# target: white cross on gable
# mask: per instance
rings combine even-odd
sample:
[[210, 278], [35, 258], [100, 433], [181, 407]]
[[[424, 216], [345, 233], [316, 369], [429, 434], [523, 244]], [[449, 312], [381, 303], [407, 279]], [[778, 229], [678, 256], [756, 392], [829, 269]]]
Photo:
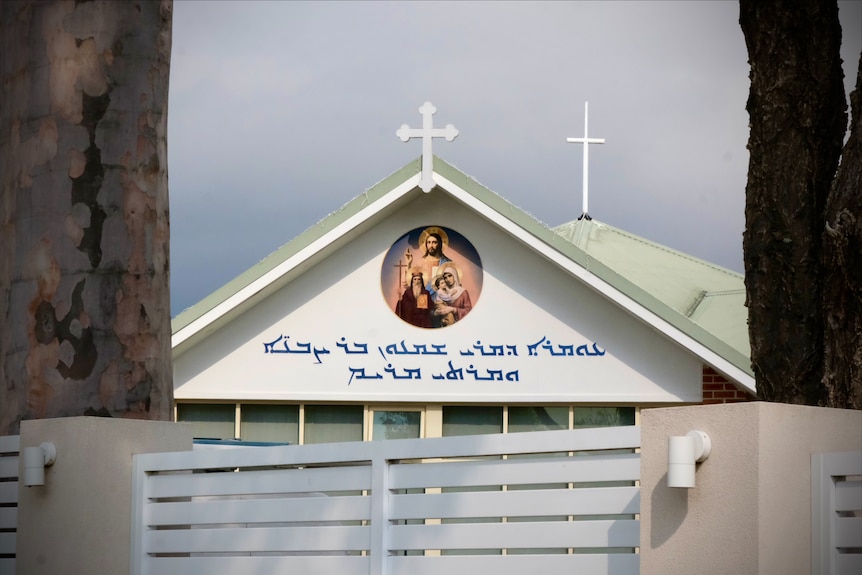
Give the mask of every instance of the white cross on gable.
[[404, 143], [413, 138], [422, 137], [422, 172], [419, 186], [427, 194], [435, 185], [433, 178], [432, 138], [438, 138], [442, 137], [451, 142], [458, 136], [459, 132], [453, 125], [449, 124], [444, 128], [433, 128], [433, 115], [437, 110], [431, 102], [425, 102], [419, 110], [423, 117], [423, 125], [421, 129], [409, 128], [407, 124], [402, 125], [395, 133]]
[[580, 143], [584, 144], [583, 153], [583, 202], [582, 206], [583, 210], [581, 217], [589, 219], [588, 210], [588, 152], [589, 144], [604, 144], [606, 139], [588, 138], [588, 102], [585, 102], [584, 138], [567, 138], [567, 143]]

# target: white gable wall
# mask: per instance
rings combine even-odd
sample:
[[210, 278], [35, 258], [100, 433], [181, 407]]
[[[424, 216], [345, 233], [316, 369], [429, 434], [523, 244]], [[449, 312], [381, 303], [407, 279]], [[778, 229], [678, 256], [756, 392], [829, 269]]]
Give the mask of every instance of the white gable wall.
[[[181, 400], [255, 400], [486, 403], [517, 402], [579, 402], [628, 403], [699, 402], [701, 397], [701, 362], [693, 355], [632, 316], [445, 193], [419, 194], [371, 229], [349, 241], [346, 246], [174, 360], [175, 397]], [[431, 225], [445, 226], [461, 233], [474, 245], [483, 261], [484, 280], [481, 294], [472, 294], [473, 310], [455, 325], [437, 329], [417, 328], [402, 321], [392, 311], [381, 290], [381, 265], [392, 243], [410, 229]], [[552, 355], [544, 344], [551, 341], [555, 353], [562, 353], [560, 346], [605, 351], [604, 356]], [[481, 356], [476, 346], [489, 350], [491, 345], [501, 346], [506, 356]], [[415, 351], [417, 345], [446, 354], [408, 354], [395, 351]], [[265, 343], [276, 342], [269, 351], [304, 350], [307, 343], [309, 353], [266, 353]], [[368, 352], [348, 354], [345, 350], [358, 350], [364, 343]]]

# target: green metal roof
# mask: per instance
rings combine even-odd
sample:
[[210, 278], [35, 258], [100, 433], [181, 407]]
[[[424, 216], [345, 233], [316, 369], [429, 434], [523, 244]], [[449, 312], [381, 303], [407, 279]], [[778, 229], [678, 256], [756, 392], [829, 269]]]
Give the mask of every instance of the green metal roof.
[[603, 263], [639, 287], [731, 346], [748, 358], [750, 351], [747, 327], [747, 309], [745, 305], [744, 276], [732, 271], [634, 235], [599, 221], [583, 218], [554, 227], [555, 231], [595, 259]]
[[[457, 169], [434, 156], [434, 171], [507, 220], [510, 226], [518, 227], [590, 273], [751, 377], [742, 276], [594, 220], [582, 219], [552, 229]], [[418, 158], [367, 190], [231, 281], [173, 319], [172, 330], [175, 335], [196, 322], [209, 312], [339, 226], [355, 217], [421, 172], [421, 160]], [[387, 209], [383, 211], [356, 226], [373, 225], [376, 218], [386, 217]], [[267, 293], [263, 287], [257, 293], [263, 297], [279, 286], [269, 286]], [[218, 321], [201, 330], [204, 334], [217, 328]], [[324, 258], [332, 250], [323, 250], [315, 257]], [[753, 379], [746, 386], [753, 390]], [[232, 313], [241, 313], [238, 306]]]

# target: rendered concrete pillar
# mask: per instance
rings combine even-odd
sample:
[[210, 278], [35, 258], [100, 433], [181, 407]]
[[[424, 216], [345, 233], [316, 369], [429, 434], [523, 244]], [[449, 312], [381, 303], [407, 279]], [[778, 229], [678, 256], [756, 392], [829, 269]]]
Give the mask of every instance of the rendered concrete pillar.
[[44, 470], [45, 485], [28, 487], [19, 482], [19, 495], [16, 572], [20, 575], [41, 575], [51, 573], [87, 574], [120, 574], [129, 572], [131, 504], [131, 476], [132, 454], [192, 450], [192, 434], [190, 426], [175, 423], [88, 417], [22, 421], [21, 430], [21, 450], [50, 441], [56, 448], [56, 460]]
[[[755, 574], [809, 575], [811, 568], [811, 453], [862, 450], [862, 411], [847, 410], [758, 402], [732, 404], [649, 409], [641, 411], [642, 439], [641, 466], [641, 574], [648, 575], [675, 573], [696, 573], [700, 575]], [[687, 435], [690, 430], [700, 430], [710, 435], [711, 455], [696, 468], [696, 488], [672, 488], [667, 485], [668, 437]]]

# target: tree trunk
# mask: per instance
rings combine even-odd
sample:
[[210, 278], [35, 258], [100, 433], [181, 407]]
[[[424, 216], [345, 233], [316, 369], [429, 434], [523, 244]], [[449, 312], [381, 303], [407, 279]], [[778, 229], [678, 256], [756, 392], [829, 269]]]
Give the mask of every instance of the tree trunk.
[[751, 89], [748, 107], [751, 120], [749, 180], [746, 192], [746, 225], [744, 251], [752, 363], [762, 400], [862, 409], [862, 101], [862, 57], [859, 62], [856, 89], [851, 97], [852, 117], [849, 139], [841, 152], [846, 116], [839, 51], [841, 39], [837, 3], [818, 0], [764, 2], [741, 0], [740, 22], [748, 45], [751, 68]]
[[862, 409], [862, 55], [860, 55], [856, 86], [851, 96], [851, 124], [849, 137], [843, 149], [841, 163], [826, 208], [826, 220], [823, 238], [824, 260], [823, 304], [825, 322], [824, 357], [825, 363], [823, 381], [827, 396], [825, 404], [829, 406]]
[[169, 420], [173, 416], [168, 259], [169, 243], [166, 135], [172, 1], [0, 1], [0, 76], [3, 82], [3, 102], [0, 108], [0, 414], [0, 434], [16, 433], [21, 419], [92, 415]]
[[740, 0], [740, 21], [749, 53], [751, 87], [747, 108], [750, 116], [749, 165], [743, 242], [752, 365], [761, 400], [824, 406], [828, 399], [821, 381], [824, 373], [822, 236], [827, 198], [838, 163], [847, 119], [839, 52], [841, 37], [837, 3], [820, 0]]

